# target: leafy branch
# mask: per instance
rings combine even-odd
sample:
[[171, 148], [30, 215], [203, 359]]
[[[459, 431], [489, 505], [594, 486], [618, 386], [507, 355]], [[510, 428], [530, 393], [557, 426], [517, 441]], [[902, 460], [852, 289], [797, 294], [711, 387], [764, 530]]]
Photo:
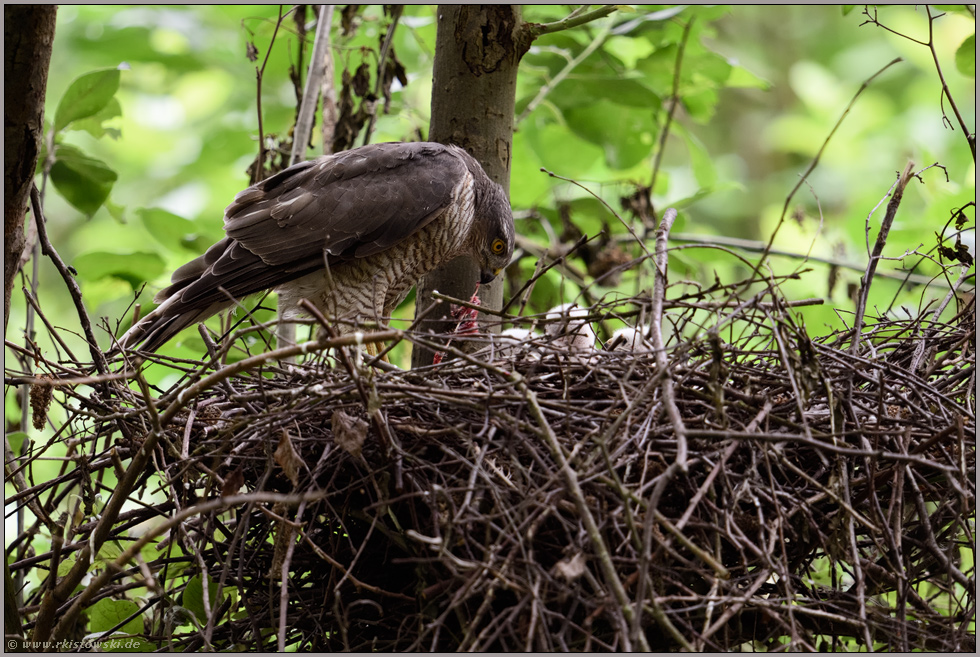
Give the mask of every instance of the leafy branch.
[[[863, 12], [867, 19], [861, 25], [872, 24], [909, 41], [928, 48], [932, 57], [942, 88], [943, 94], [949, 102], [954, 114], [971, 150], [974, 161], [976, 161], [976, 138], [975, 131], [971, 131], [967, 125], [952, 95], [943, 72], [935, 45], [934, 23], [939, 18], [945, 15], [944, 13], [934, 15], [927, 4], [925, 8], [928, 20], [929, 35], [927, 41], [920, 40], [886, 26], [878, 18], [877, 7], [865, 7]], [[943, 115], [944, 122], [953, 127], [944, 110]]]
[[680, 94], [681, 69], [687, 44], [695, 19], [693, 18], [685, 24], [683, 33], [678, 45], [678, 49], [675, 61], [671, 95], [669, 101], [669, 107], [660, 136], [657, 153], [654, 161], [649, 189], [654, 190], [666, 147], [666, 142], [670, 132], [670, 127], [676, 110], [681, 101]]
[[549, 82], [545, 84], [517, 118], [514, 124], [520, 124], [568, 75], [604, 43], [613, 28], [608, 24], [600, 31], [584, 50], [571, 60]]
[[583, 5], [561, 20], [545, 24], [527, 23], [526, 28], [531, 41], [540, 36], [565, 30], [580, 26], [605, 17], [622, 8], [618, 5], [604, 5], [595, 10], [587, 11], [588, 5]]

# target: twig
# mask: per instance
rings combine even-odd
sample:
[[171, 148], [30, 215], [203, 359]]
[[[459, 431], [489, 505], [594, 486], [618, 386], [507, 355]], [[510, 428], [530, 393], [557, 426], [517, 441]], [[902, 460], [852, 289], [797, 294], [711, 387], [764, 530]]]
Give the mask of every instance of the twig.
[[574, 28], [605, 17], [619, 9], [618, 5], [605, 5], [593, 10], [585, 11], [588, 6], [583, 6], [575, 10], [565, 18], [551, 23], [540, 24], [530, 23], [525, 25], [532, 40], [542, 35]]
[[799, 180], [786, 197], [777, 226], [772, 232], [765, 250], [754, 268], [753, 275], [758, 274], [771, 248], [782, 225], [785, 221], [789, 206], [796, 193], [815, 169], [819, 163], [826, 148], [859, 97], [870, 85], [876, 78], [893, 65], [901, 62], [902, 58], [896, 58], [887, 64], [863, 82], [848, 104], [805, 171], [801, 175]]
[[290, 575], [290, 568], [296, 545], [296, 535], [299, 528], [302, 524], [302, 518], [308, 500], [304, 499], [299, 503], [294, 523], [279, 523], [278, 531], [287, 532], [288, 536], [286, 543], [286, 553], [282, 561], [280, 570], [279, 631], [277, 639], [279, 652], [284, 654], [286, 643], [286, 630]]
[[912, 489], [916, 510], [923, 527], [926, 546], [933, 557], [944, 569], [944, 574], [946, 574], [967, 590], [974, 589], [976, 585], [975, 578], [972, 583], [958, 567], [954, 567], [937, 543], [935, 534], [931, 524], [930, 515], [920, 488], [916, 480], [916, 476], [906, 464], [905, 469], [905, 476]]
[[[529, 389], [524, 379], [518, 375], [511, 375], [511, 380], [523, 394], [549, 448], [561, 471], [592, 544], [597, 553], [606, 583], [611, 589], [618, 604], [618, 609], [624, 617], [623, 640], [628, 636], [628, 629], [634, 619], [634, 611], [614, 565], [609, 551], [587, 504], [575, 471], [570, 465], [554, 432], [546, 418], [534, 392]], [[641, 649], [649, 651], [645, 635], [641, 634], [637, 638]], [[632, 650], [627, 643], [623, 649]]]
[[654, 161], [649, 189], [655, 189], [656, 182], [666, 147], [666, 143], [675, 111], [681, 101], [679, 89], [681, 69], [686, 46], [695, 18], [692, 17], [685, 25], [675, 59], [672, 89], [665, 121], [661, 130], [658, 148]]
[[891, 227], [902, 199], [907, 184], [913, 177], [913, 163], [909, 162], [899, 178], [888, 206], [865, 272], [862, 278], [853, 325], [853, 336], [850, 348], [851, 355], [856, 354], [860, 343], [868, 297], [872, 280], [879, 260], [883, 251]]
[[935, 46], [935, 40], [933, 30], [934, 22], [938, 16], [934, 17], [931, 12], [929, 5], [925, 5], [925, 8], [929, 23], [929, 40], [928, 44], [942, 87], [944, 93], [952, 108], [962, 132], [968, 143], [973, 157], [974, 163], [976, 162], [976, 140], [975, 131], [971, 132], [959, 110], [958, 106], [952, 95], [943, 73]]
[[379, 61], [376, 80], [375, 84], [374, 95], [376, 99], [368, 120], [362, 145], [369, 145], [377, 114], [377, 99], [383, 87], [387, 61], [395, 31], [404, 8], [402, 5], [390, 5], [391, 17], [381, 49], [379, 53]]
[[[688, 233], [674, 233], [669, 238], [671, 242], [711, 246], [723, 245], [754, 253], [764, 253], [771, 255], [810, 261], [863, 273], [866, 269], [866, 265], [858, 265], [841, 259], [811, 254], [807, 255], [794, 251], [777, 248], [767, 248], [767, 243], [756, 240], [752, 240], [722, 236], [699, 235]], [[890, 279], [923, 286], [947, 287], [947, 283], [935, 281], [935, 277], [906, 273], [898, 273], [889, 271], [875, 272], [875, 277]], [[631, 237], [623, 236], [623, 241], [632, 241]]]
[[[553, 259], [547, 264], [542, 266], [543, 259], [550, 255], [545, 251], [540, 252], [538, 263], [534, 273], [519, 289], [515, 291], [510, 299], [503, 305], [502, 312], [506, 311], [518, 298], [522, 298], [519, 314], [523, 312], [529, 298], [530, 293], [538, 279], [553, 268], [558, 267], [563, 267], [567, 264], [566, 259], [585, 245], [599, 237], [601, 233], [597, 233], [591, 236], [583, 235], [572, 245], [559, 256]], [[576, 275], [576, 283], [585, 284], [583, 271], [582, 276]], [[532, 255], [536, 255], [531, 244], [527, 244], [529, 248], [521, 247]]]
[[51, 324], [43, 312], [42, 312], [35, 293], [22, 286], [22, 290], [28, 303], [33, 310], [35, 315], [41, 319], [47, 329], [50, 336], [62, 347], [70, 362], [76, 363], [79, 362], [68, 346], [61, 337], [57, 330]]
[[[318, 98], [324, 79], [326, 59], [329, 52], [332, 11], [332, 5], [320, 5], [316, 32], [301, 104], [294, 133], [289, 165], [293, 165], [305, 159], [306, 148], [310, 141]], [[333, 80], [330, 80], [331, 89]]]
[[[612, 24], [603, 27], [583, 51], [566, 64], [554, 77], [541, 87], [535, 97], [528, 104], [515, 121], [515, 127], [519, 125], [565, 78], [597, 49], [601, 46], [612, 30]], [[606, 14], [615, 11], [615, 7], [605, 7], [602, 9], [609, 9]]]
[[[976, 160], [976, 143], [975, 132], [971, 132], [962, 116], [945, 79], [935, 46], [934, 25], [935, 20], [946, 14], [933, 15], [929, 6], [925, 5], [928, 22], [929, 37], [927, 41], [922, 41], [888, 27], [879, 21], [877, 15], [877, 7], [873, 8], [874, 16], [866, 5], [863, 12], [868, 19], [862, 25], [870, 23], [900, 37], [929, 49], [941, 84], [943, 93], [952, 107], [960, 127], [969, 145], [975, 163]], [[944, 113], [944, 122], [949, 122]]]
[[[968, 276], [973, 268], [968, 265], [961, 265], [960, 272], [956, 282], [950, 288], [946, 296], [939, 304], [933, 314], [933, 322], [938, 323], [941, 315], [955, 295], [956, 291]], [[924, 338], [918, 342], [909, 370], [915, 375], [918, 371], [926, 352], [926, 346], [935, 331], [930, 331]]]
[[291, 356], [321, 351], [335, 347], [357, 345], [400, 338], [404, 332], [397, 330], [387, 330], [367, 333], [358, 332], [333, 338], [323, 338], [259, 354], [228, 365], [203, 378], [193, 385], [185, 387], [175, 394], [175, 400], [161, 416], [161, 422], [164, 426], [193, 398], [216, 383], [242, 372], [252, 369], [270, 361], [279, 361]]
[[[667, 371], [668, 364], [663, 337], [662, 325], [667, 281], [668, 266], [667, 243], [668, 235], [677, 215], [676, 209], [668, 208], [664, 213], [656, 238], [656, 271], [651, 310], [651, 337], [658, 365], [663, 371]], [[665, 376], [662, 381], [662, 392], [666, 409], [674, 430], [674, 435], [677, 442], [677, 452], [675, 462], [681, 473], [687, 473], [687, 443], [686, 430], [674, 397], [674, 384], [671, 376]]]
[[635, 231], [631, 224], [627, 222], [599, 195], [587, 187], [574, 180], [560, 175], [541, 167], [541, 171], [546, 173], [550, 176], [570, 183], [582, 189], [591, 195], [605, 207], [612, 215], [616, 217], [619, 221], [627, 230], [648, 257], [653, 257], [647, 248], [645, 242]]
[[[322, 102], [321, 130], [323, 147], [322, 151], [325, 156], [333, 153], [333, 143], [337, 120], [337, 103], [334, 77], [335, 73], [330, 30], [326, 32], [323, 60], [323, 68], [321, 94]], [[324, 20], [327, 25], [331, 25], [334, 11], [334, 5], [321, 5], [321, 10], [318, 20]]]
[[98, 372], [103, 375], [108, 374], [108, 368], [104, 355], [98, 346], [87, 311], [82, 300], [81, 290], [71, 274], [68, 267], [60, 257], [48, 238], [46, 230], [46, 221], [41, 210], [40, 196], [36, 185], [32, 185], [31, 196], [32, 210], [37, 226], [39, 242], [41, 247], [42, 253], [50, 258], [61, 275], [71, 296], [88, 344], [89, 350]]
[[256, 106], [258, 126], [259, 153], [255, 170], [253, 173], [253, 182], [257, 182], [264, 179], [265, 163], [265, 150], [262, 105], [262, 85], [264, 73], [273, 46], [279, 29], [285, 16], [283, 13], [282, 5], [279, 5], [278, 12], [278, 16], [271, 39], [261, 66], [256, 68]]
[[[369, 379], [368, 383], [371, 387], [370, 391], [366, 389], [364, 379], [358, 370], [357, 364], [352, 362], [345, 350], [341, 348], [339, 352], [340, 360], [354, 381], [366, 413], [370, 416], [380, 436], [384, 438], [386, 444], [396, 451], [400, 451], [400, 446], [391, 431], [378, 404], [372, 403], [372, 399], [377, 399], [377, 392], [373, 384], [373, 379]], [[318, 308], [306, 299], [300, 300], [300, 306], [320, 323], [323, 330], [335, 340], [339, 339], [334, 328]], [[372, 342], [382, 342], [372, 340], [368, 341], [363, 339], [354, 342], [358, 346]], [[402, 485], [396, 472], [396, 488], [401, 489]], [[404, 332], [398, 331], [395, 336], [403, 336]], [[362, 362], [358, 356], [358, 363]]]
[[[330, 68], [331, 79], [327, 80], [325, 76], [328, 58], [332, 61], [330, 50], [330, 35], [333, 9], [333, 5], [321, 5], [319, 9], [317, 27], [302, 99], [294, 132], [289, 165], [294, 165], [305, 159], [306, 151], [311, 138], [318, 97], [322, 87], [333, 89], [332, 64]], [[296, 344], [296, 325], [287, 319], [284, 308], [280, 302], [277, 306], [277, 317], [278, 321], [276, 332], [277, 347]], [[326, 130], [324, 130], [324, 142], [326, 145]], [[327, 103], [324, 98], [324, 112]]]
[[321, 499], [326, 493], [321, 491], [296, 494], [286, 494], [259, 492], [217, 498], [186, 508], [159, 524], [148, 530], [136, 540], [114, 560], [106, 564], [106, 568], [96, 575], [62, 616], [51, 635], [58, 637], [64, 636], [68, 628], [72, 627], [79, 613], [97, 593], [139, 553], [142, 548], [158, 537], [179, 526], [186, 520], [194, 516], [206, 514], [216, 510], [252, 503], [272, 503], [288, 505], [297, 505], [301, 503]]

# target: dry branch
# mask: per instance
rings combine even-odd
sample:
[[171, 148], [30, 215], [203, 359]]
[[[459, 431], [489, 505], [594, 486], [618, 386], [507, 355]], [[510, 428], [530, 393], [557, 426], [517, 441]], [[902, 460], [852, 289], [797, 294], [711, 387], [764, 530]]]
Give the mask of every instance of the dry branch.
[[[266, 354], [223, 367], [210, 360], [164, 393], [102, 376], [109, 396], [55, 395], [73, 410], [60, 435], [78, 446], [63, 475], [46, 482], [14, 481], [22, 489], [7, 501], [52, 514], [69, 494], [90, 501], [94, 472], [124, 479], [116, 492], [143, 505], [74, 525], [56, 551], [32, 556], [18, 549], [30, 536], [14, 539], [12, 574], [87, 557], [90, 547], [118, 541], [124, 551], [110, 563], [93, 566], [89, 585], [57, 599], [51, 639], [70, 637], [75, 616], [102, 597], [125, 598], [142, 586], [148, 640], [170, 634], [175, 650], [291, 647], [320, 650], [548, 650], [817, 648], [842, 644], [880, 649], [973, 650], [975, 558], [975, 307], [970, 300], [954, 321], [936, 323], [931, 311], [905, 320], [868, 317], [856, 348], [845, 330], [814, 341], [798, 324], [774, 285], [732, 306], [733, 286], [671, 304], [660, 350], [572, 352], [548, 337], [460, 350], [414, 330], [324, 339], [272, 353], [273, 358], [305, 353], [307, 362], [281, 367]], [[434, 367], [405, 372], [372, 369], [353, 344], [377, 339], [406, 339], [457, 357]], [[221, 585], [207, 594], [207, 611], [195, 622], [174, 623], [167, 600], [180, 600], [193, 574]], [[589, 317], [653, 315], [653, 299], [639, 297], [591, 307]], [[40, 618], [44, 588], [28, 594], [20, 612], [29, 633]], [[715, 331], [690, 332], [703, 308], [720, 308]], [[679, 470], [678, 422], [687, 437], [686, 473]], [[290, 449], [289, 471], [275, 451], [284, 440]], [[921, 335], [931, 336], [925, 356], [915, 350]], [[364, 433], [335, 440], [334, 429]]]

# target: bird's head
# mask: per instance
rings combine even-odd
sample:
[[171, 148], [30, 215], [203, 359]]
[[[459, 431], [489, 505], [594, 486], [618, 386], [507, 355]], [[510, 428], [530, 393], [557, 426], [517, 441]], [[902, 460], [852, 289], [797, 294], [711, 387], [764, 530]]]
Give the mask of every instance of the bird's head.
[[473, 229], [473, 255], [480, 269], [480, 284], [488, 284], [511, 262], [515, 244], [515, 232], [513, 216], [509, 202], [501, 186], [491, 181], [484, 174], [482, 184], [478, 181], [475, 197], [475, 220]]

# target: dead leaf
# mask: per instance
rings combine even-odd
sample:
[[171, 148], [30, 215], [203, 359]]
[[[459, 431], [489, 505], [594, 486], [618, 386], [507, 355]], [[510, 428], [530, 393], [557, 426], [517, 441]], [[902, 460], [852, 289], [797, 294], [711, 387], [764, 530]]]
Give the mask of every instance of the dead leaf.
[[288, 432], [282, 429], [279, 444], [274, 454], [275, 460], [282, 468], [294, 487], [298, 484], [298, 477], [302, 461], [292, 444]]
[[332, 428], [335, 443], [353, 456], [357, 457], [361, 455], [362, 447], [367, 434], [368, 425], [366, 421], [349, 415], [340, 410], [334, 410], [332, 417]]
[[244, 473], [240, 464], [236, 469], [229, 474], [225, 476], [221, 491], [221, 496], [230, 496], [238, 493], [244, 483]]
[[[47, 414], [53, 399], [53, 386], [40, 382], [30, 385], [30, 404], [32, 409], [33, 425], [35, 429], [40, 430], [44, 428], [47, 418]], [[38, 377], [39, 380], [49, 380], [53, 378], [49, 375], [43, 374]]]
[[584, 555], [580, 552], [573, 556], [562, 560], [555, 564], [555, 572], [564, 578], [568, 581], [573, 581], [584, 574], [586, 564]]

